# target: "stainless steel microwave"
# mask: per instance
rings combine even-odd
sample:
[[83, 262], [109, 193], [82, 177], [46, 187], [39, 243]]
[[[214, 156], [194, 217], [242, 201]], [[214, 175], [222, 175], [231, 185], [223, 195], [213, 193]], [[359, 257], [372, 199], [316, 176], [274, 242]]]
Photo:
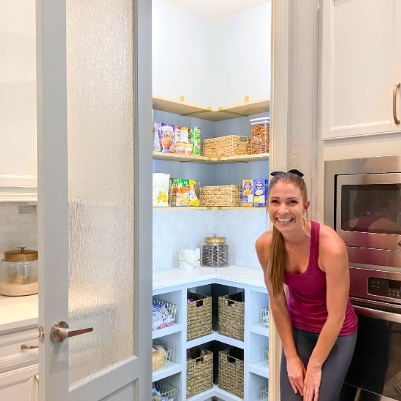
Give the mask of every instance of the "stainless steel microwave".
[[401, 266], [401, 156], [386, 156], [361, 159], [353, 159], [330, 161], [325, 161], [325, 223], [334, 228], [344, 241], [347, 247], [350, 264], [371, 268], [384, 268], [388, 270], [399, 270]]

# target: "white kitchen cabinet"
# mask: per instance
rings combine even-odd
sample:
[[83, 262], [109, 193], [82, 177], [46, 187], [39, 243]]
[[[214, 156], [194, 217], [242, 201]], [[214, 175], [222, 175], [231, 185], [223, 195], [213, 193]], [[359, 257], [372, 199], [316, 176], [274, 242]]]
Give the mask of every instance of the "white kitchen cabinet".
[[[212, 342], [217, 341], [229, 347], [233, 346], [244, 349], [244, 400], [259, 400], [261, 389], [268, 385], [269, 371], [263, 360], [262, 349], [268, 347], [269, 329], [261, 323], [261, 309], [269, 306], [269, 298], [265, 288], [261, 269], [238, 266], [232, 266], [225, 268], [203, 268], [193, 271], [188, 271], [176, 269], [164, 269], [154, 272], [153, 279], [153, 293], [155, 298], [177, 305], [177, 322], [169, 327], [153, 331], [153, 338], [173, 346], [173, 360], [167, 367], [153, 372], [153, 381], [162, 380], [178, 388], [175, 401], [186, 401], [186, 350], [194, 346], [209, 347]], [[187, 300], [187, 291], [209, 295], [213, 285], [218, 285], [219, 289], [228, 293], [245, 292], [244, 331], [244, 342], [222, 335], [215, 331], [210, 334], [190, 341], [186, 340]], [[223, 390], [214, 384], [212, 388], [206, 391], [195, 395], [187, 400], [194, 401], [206, 401], [213, 397], [226, 401], [240, 401], [237, 396]], [[214, 308], [213, 312], [214, 316], [217, 312]]]
[[36, 130], [36, 44], [35, 21], [35, 3], [28, 0], [22, 0], [14, 2], [0, 2], [0, 52], [1, 56], [0, 67], [0, 160], [0, 201], [36, 200], [37, 171], [36, 162], [36, 143], [37, 139]]
[[1, 335], [0, 332], [0, 399], [3, 401], [38, 401], [38, 385], [39, 379], [38, 375], [39, 371], [38, 362], [38, 330], [34, 328], [23, 330], [17, 329], [17, 331]]
[[401, 0], [331, 0], [322, 2], [323, 16], [322, 42], [320, 55], [322, 70], [321, 95], [321, 106], [322, 140], [388, 133], [401, 133], [401, 125], [396, 123], [393, 114], [394, 101], [397, 103], [396, 112], [401, 118], [401, 93], [399, 89], [393, 99], [394, 86], [401, 81]]

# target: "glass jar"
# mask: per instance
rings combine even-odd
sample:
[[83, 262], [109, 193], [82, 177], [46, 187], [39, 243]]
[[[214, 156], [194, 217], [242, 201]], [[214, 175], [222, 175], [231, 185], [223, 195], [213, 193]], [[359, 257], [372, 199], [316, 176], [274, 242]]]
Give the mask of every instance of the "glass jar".
[[270, 117], [261, 117], [263, 118], [252, 119], [250, 120], [251, 126], [251, 153], [254, 154], [269, 153], [270, 135]]
[[38, 293], [38, 279], [37, 264], [38, 252], [34, 250], [27, 250], [23, 247], [20, 247], [20, 250], [15, 250], [4, 252], [4, 258], [0, 264], [0, 294], [7, 296], [22, 296], [36, 294]]
[[207, 267], [225, 267], [229, 265], [228, 258], [228, 254], [229, 248], [225, 237], [218, 237], [216, 234], [212, 237], [206, 237], [205, 240], [201, 247], [201, 265]]

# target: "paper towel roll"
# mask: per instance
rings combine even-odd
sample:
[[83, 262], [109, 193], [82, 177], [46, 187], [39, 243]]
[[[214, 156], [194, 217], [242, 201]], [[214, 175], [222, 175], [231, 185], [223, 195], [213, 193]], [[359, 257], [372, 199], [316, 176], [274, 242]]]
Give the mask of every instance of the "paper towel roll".
[[186, 270], [197, 269], [200, 267], [200, 248], [196, 247], [197, 248], [185, 248], [179, 249], [179, 268], [182, 269]]

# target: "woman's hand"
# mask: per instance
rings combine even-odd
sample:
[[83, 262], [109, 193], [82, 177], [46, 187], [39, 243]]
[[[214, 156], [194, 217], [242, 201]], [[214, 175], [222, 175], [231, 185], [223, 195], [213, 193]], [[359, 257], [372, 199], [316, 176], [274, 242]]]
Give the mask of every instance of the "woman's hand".
[[306, 371], [303, 363], [299, 357], [298, 357], [287, 360], [287, 371], [290, 383], [295, 393], [299, 393], [304, 396], [304, 379]]
[[313, 368], [308, 366], [305, 377], [303, 391], [304, 389], [304, 401], [318, 401], [319, 391], [320, 386], [321, 382], [322, 372], [321, 368]]

